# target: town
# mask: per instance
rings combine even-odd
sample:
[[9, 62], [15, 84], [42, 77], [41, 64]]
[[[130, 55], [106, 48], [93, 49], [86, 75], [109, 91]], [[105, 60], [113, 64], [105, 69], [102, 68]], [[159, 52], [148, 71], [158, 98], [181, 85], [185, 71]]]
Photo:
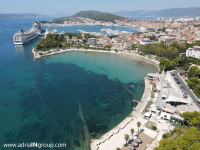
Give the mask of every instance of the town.
[[[98, 46], [98, 44], [109, 44], [107, 45], [114, 43], [113, 45], [113, 49], [125, 50], [125, 49], [129, 48], [131, 44], [147, 44], [165, 42], [169, 45], [173, 44], [174, 42], [181, 43], [193, 43], [196, 41], [200, 40], [200, 17], [190, 18], [175, 18], [177, 19], [170, 18], [168, 19], [164, 17], [160, 18], [157, 18], [157, 20], [138, 20], [128, 19], [118, 20], [114, 20], [114, 22], [108, 22], [98, 21], [87, 18], [78, 17], [76, 18], [72, 18], [67, 21], [64, 21], [64, 24], [58, 24], [50, 23], [52, 24], [47, 23], [41, 25], [48, 26], [66, 26], [77, 25], [100, 26], [121, 26], [133, 28], [139, 31], [135, 34], [131, 33], [127, 33], [121, 34], [124, 36], [119, 36], [112, 39], [106, 37], [102, 35], [102, 37], [96, 39], [96, 41], [95, 45], [91, 44], [93, 46]], [[100, 34], [95, 34], [98, 35]]]

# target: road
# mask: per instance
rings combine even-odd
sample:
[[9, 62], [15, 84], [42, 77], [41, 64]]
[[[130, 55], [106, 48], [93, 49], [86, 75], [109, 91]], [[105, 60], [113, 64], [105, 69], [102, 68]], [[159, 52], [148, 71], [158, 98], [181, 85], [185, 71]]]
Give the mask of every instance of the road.
[[182, 78], [177, 74], [180, 72], [185, 72], [182, 70], [176, 70], [172, 73], [174, 73], [181, 84], [185, 89], [190, 96], [193, 100], [193, 103], [194, 101], [196, 105], [200, 108], [200, 102], [199, 104], [198, 100], [195, 95], [191, 92], [190, 88], [186, 85]]

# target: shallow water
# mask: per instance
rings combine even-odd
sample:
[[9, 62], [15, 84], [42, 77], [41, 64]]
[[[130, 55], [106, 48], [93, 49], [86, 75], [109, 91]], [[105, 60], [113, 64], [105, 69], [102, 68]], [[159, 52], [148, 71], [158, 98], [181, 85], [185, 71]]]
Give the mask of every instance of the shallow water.
[[86, 140], [87, 128], [91, 138], [97, 138], [115, 126], [128, 115], [136, 104], [132, 103], [133, 99], [140, 99], [144, 89], [144, 84], [143, 80], [148, 72], [156, 72], [156, 67], [142, 62], [134, 61], [118, 55], [101, 53], [87, 52], [72, 52], [46, 57], [34, 62], [32, 56], [31, 49], [38, 41], [29, 45], [14, 47], [12, 40], [13, 33], [25, 26], [28, 28], [33, 20], [27, 19], [1, 19], [0, 30], [0, 94], [1, 92], [0, 101], [0, 144], [7, 142], [11, 143], [24, 142], [28, 142], [67, 143], [67, 149], [84, 149], [82, 147], [87, 147]]

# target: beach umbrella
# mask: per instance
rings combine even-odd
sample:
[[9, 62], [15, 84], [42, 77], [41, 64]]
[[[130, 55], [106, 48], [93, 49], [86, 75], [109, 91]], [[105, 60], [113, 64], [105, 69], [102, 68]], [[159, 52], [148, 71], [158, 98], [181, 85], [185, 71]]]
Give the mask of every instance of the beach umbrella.
[[137, 142], [133, 141], [132, 144], [134, 147], [138, 147], [139, 145]]
[[142, 143], [142, 140], [139, 138], [135, 139], [134, 141], [138, 143]]
[[129, 150], [134, 150], [135, 149], [134, 146], [130, 145], [128, 145]]

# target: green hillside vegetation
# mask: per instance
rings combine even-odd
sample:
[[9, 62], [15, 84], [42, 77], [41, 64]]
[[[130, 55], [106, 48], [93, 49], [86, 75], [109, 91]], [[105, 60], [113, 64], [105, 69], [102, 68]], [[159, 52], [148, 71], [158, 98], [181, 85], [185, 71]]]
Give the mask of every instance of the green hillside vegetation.
[[112, 22], [115, 20], [121, 20], [126, 18], [122, 17], [108, 13], [98, 12], [100, 11], [89, 10], [91, 11], [82, 11], [72, 16], [73, 17], [79, 17], [88, 18], [99, 21]]
[[188, 79], [187, 82], [190, 87], [196, 95], [198, 97], [200, 97], [200, 69], [196, 66], [192, 66], [194, 67], [190, 67], [190, 68], [187, 75]]
[[184, 125], [179, 126], [181, 127], [177, 127], [169, 133], [163, 135], [163, 139], [159, 142], [159, 146], [154, 149], [157, 150], [200, 150], [200, 132], [199, 128], [200, 124], [200, 112], [194, 111], [196, 112], [186, 112], [181, 115], [181, 116], [185, 118], [185, 122], [186, 126]]
[[65, 17], [57, 18], [52, 21], [54, 23], [64, 23], [64, 21], [69, 20], [71, 18], [75, 18], [80, 17], [92, 19], [97, 21], [110, 22], [114, 22], [114, 20], [122, 20], [126, 18], [122, 17], [108, 13], [98, 12], [100, 11], [89, 10], [91, 11], [84, 11], [78, 12], [78, 13], [74, 15], [69, 17]]
[[180, 67], [185, 70], [189, 69], [190, 63], [196, 64], [200, 64], [200, 61], [195, 59], [188, 58], [184, 55], [180, 57], [179, 54], [182, 53], [186, 52], [187, 47], [200, 46], [200, 41], [195, 42], [197, 43], [191, 44], [182, 44], [174, 43], [174, 44], [170, 46], [166, 46], [166, 44], [165, 43], [161, 43], [142, 45], [138, 46], [138, 49], [141, 55], [147, 55], [149, 54], [154, 55], [160, 58], [160, 62], [159, 66], [160, 68], [160, 72], [164, 71], [168, 71], [173, 69], [177, 67]]
[[182, 66], [187, 66], [186, 57], [179, 57], [179, 53], [180, 53], [184, 52], [187, 48], [188, 46], [185, 44], [175, 44], [170, 46], [166, 46], [165, 43], [160, 43], [158, 44], [151, 44], [138, 46], [138, 49], [142, 55], [146, 55], [149, 54], [154, 55], [160, 58], [160, 63], [159, 68], [160, 66], [160, 72], [164, 71], [162, 70], [166, 71], [174, 69], [175, 67]]

